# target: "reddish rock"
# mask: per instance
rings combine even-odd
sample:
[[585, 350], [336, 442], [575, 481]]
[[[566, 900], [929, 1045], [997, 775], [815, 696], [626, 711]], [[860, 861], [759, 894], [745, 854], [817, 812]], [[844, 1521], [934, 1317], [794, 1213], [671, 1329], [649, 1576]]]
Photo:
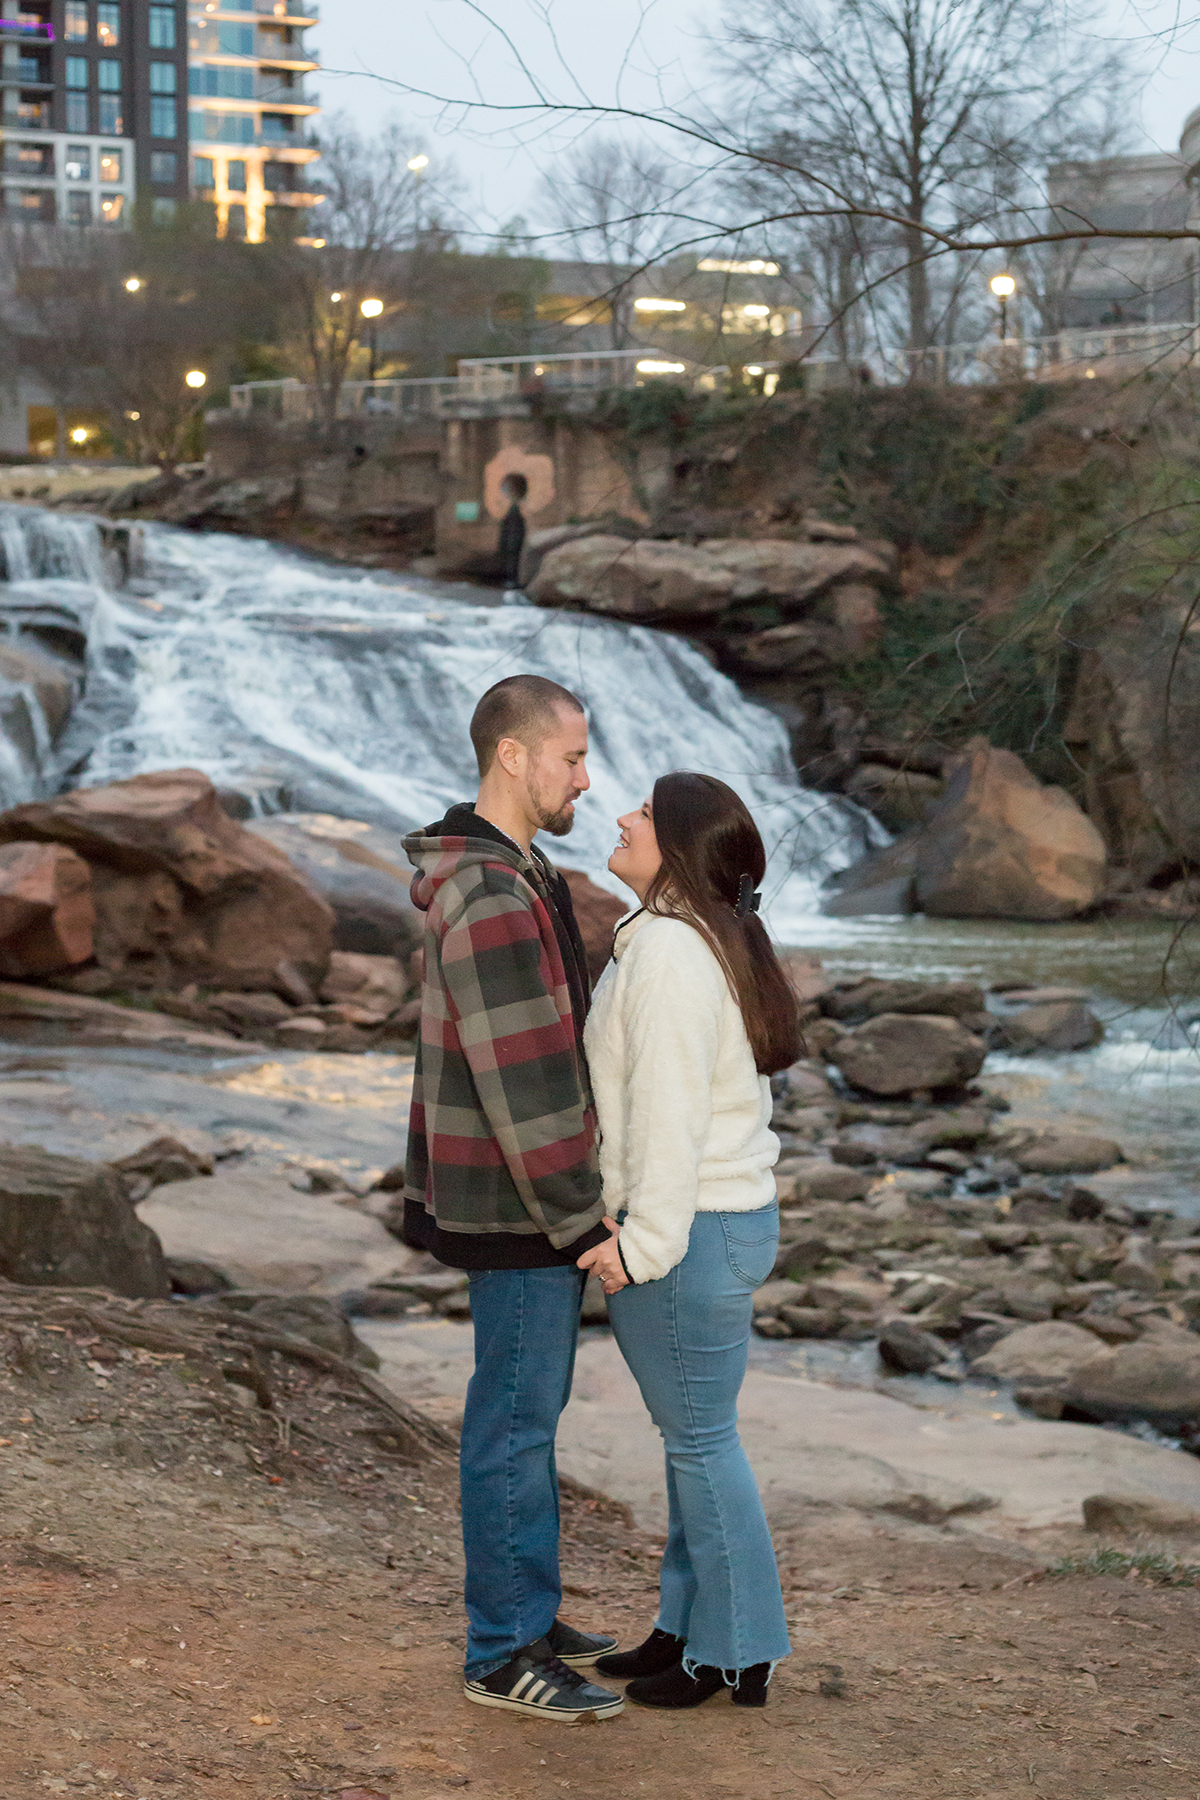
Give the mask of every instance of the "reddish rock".
[[1014, 753], [995, 749], [984, 738], [975, 738], [948, 768], [946, 792], [922, 828], [916, 875], [917, 909], [939, 917], [996, 917], [1049, 921], [1084, 913], [1099, 898], [1105, 878], [1106, 849], [1099, 831], [1062, 789], [1043, 787]]
[[561, 872], [569, 886], [576, 917], [583, 940], [592, 982], [598, 980], [611, 955], [615, 925], [631, 909], [615, 896], [601, 888], [581, 871], [562, 868]]
[[61, 846], [30, 842], [14, 842], [0, 846], [0, 976], [23, 978], [57, 971], [88, 960], [92, 956], [95, 916], [88, 865], [79, 856]]
[[331, 909], [310, 890], [283, 852], [246, 831], [222, 810], [210, 779], [197, 770], [159, 772], [14, 808], [0, 817], [0, 843], [31, 840], [68, 846], [92, 866], [97, 958], [112, 973], [136, 986], [179, 985], [191, 980], [236, 991], [318, 985], [328, 970], [334, 923]]

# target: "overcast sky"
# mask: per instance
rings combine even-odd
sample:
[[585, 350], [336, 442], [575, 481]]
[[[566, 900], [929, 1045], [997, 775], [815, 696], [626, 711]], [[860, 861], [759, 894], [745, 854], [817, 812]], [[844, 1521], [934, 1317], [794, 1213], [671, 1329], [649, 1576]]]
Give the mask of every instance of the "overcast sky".
[[[347, 113], [368, 133], [397, 113], [424, 137], [434, 177], [439, 158], [452, 158], [468, 183], [464, 207], [475, 219], [499, 222], [524, 212], [536, 222], [538, 178], [553, 167], [557, 148], [580, 128], [576, 120], [553, 125], [521, 108], [534, 98], [535, 85], [554, 103], [657, 107], [666, 102], [687, 110], [688, 95], [712, 90], [704, 38], [720, 14], [715, 0], [495, 0], [323, 0], [321, 25], [312, 34], [325, 69], [318, 84], [324, 108]], [[1182, 121], [1200, 101], [1200, 26], [1179, 30], [1175, 0], [1109, 0], [1108, 29], [1146, 73], [1141, 122], [1147, 149], [1176, 150]], [[438, 96], [458, 100], [470, 95], [510, 111], [447, 111]], [[422, 90], [425, 99], [394, 84]], [[483, 10], [501, 29], [488, 28]]]

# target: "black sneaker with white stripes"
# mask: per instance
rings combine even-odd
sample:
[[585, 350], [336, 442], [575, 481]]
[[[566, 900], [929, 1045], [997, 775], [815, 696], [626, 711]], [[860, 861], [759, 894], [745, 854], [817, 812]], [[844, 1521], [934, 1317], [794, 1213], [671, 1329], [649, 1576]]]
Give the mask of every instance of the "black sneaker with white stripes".
[[464, 1681], [464, 1694], [474, 1703], [570, 1724], [586, 1717], [603, 1719], [621, 1712], [624, 1702], [620, 1695], [590, 1683], [554, 1654], [547, 1636], [519, 1650], [504, 1666], [486, 1676]]
[[616, 1650], [619, 1640], [611, 1635], [580, 1632], [565, 1622], [556, 1619], [545, 1637], [551, 1651], [561, 1662], [576, 1668], [593, 1663], [598, 1656]]

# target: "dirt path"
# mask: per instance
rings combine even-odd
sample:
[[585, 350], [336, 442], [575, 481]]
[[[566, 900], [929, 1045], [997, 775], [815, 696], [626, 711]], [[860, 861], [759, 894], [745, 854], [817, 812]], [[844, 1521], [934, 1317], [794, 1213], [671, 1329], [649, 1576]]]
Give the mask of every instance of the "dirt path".
[[[1048, 1541], [1004, 1542], [854, 1513], [814, 1512], [777, 1541], [796, 1643], [762, 1714], [737, 1713], [723, 1699], [682, 1717], [629, 1709], [610, 1724], [568, 1732], [475, 1709], [461, 1699], [459, 1561], [452, 1458], [415, 1467], [387, 1453], [364, 1402], [339, 1377], [274, 1361], [275, 1413], [266, 1415], [183, 1360], [111, 1349], [41, 1325], [7, 1346], [0, 1405], [0, 1565], [0, 1795], [6, 1800], [74, 1792], [131, 1800], [279, 1800], [298, 1794], [425, 1800], [462, 1787], [485, 1800], [567, 1795], [576, 1800], [658, 1795], [755, 1800], [966, 1800], [966, 1796], [1055, 1800], [1193, 1800], [1200, 1792], [1195, 1696], [1200, 1675], [1200, 1621], [1195, 1590], [1111, 1577], [1041, 1577]], [[567, 1616], [636, 1641], [652, 1620], [657, 1547], [611, 1504], [570, 1493], [565, 1505]]]

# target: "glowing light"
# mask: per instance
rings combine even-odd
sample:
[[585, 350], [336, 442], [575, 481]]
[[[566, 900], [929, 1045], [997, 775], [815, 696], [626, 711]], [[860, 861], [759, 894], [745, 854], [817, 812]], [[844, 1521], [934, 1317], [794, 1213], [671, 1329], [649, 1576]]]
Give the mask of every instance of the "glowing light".
[[637, 372], [644, 374], [678, 374], [685, 372], [685, 364], [681, 362], [673, 362], [655, 359], [644, 359], [638, 361], [636, 365]]
[[755, 377], [760, 376], [764, 373], [763, 366], [757, 365], [746, 365], [746, 373], [751, 376]]
[[379, 317], [384, 309], [384, 302], [377, 298], [366, 298], [361, 302], [360, 309], [363, 316], [370, 319]]
[[769, 318], [770, 310], [768, 305], [755, 303], [744, 305], [741, 310], [745, 316], [752, 318]]
[[430, 160], [428, 156], [424, 154], [418, 154], [409, 159], [406, 166], [411, 172], [419, 172], [428, 166]]
[[344, 298], [340, 291], [335, 291], [330, 294], [330, 299], [332, 303], [337, 304]]
[[327, 240], [322, 237], [311, 237], [304, 236], [297, 237], [295, 241], [298, 246], [307, 248], [320, 249], [325, 247]]
[[187, 372], [184, 378], [186, 385], [194, 389], [201, 389], [206, 383], [207, 377], [205, 372], [193, 369]]
[[81, 446], [87, 440], [90, 435], [89, 430], [85, 427], [80, 426], [72, 429], [69, 434], [72, 442]]
[[645, 297], [634, 300], [634, 307], [635, 311], [647, 313], [678, 313], [686, 310], [686, 303], [678, 300], [652, 297]]
[[1085, 377], [1088, 379], [1092, 379], [1096, 378], [1096, 371], [1092, 368], [1088, 368], [1085, 372]]
[[141, 416], [140, 411], [135, 410], [131, 410], [125, 412], [125, 417], [129, 420], [134, 422], [139, 421]]
[[781, 270], [777, 263], [758, 259], [744, 261], [716, 258], [707, 258], [699, 261], [697, 266], [699, 271], [744, 274], [758, 274], [778, 276]]
[[1006, 299], [1012, 296], [1016, 290], [1016, 281], [1010, 274], [1002, 273], [991, 278], [989, 285], [992, 292], [997, 298]]
[[141, 279], [135, 276], [131, 276], [124, 281], [125, 290], [132, 294], [138, 292], [144, 284]]

